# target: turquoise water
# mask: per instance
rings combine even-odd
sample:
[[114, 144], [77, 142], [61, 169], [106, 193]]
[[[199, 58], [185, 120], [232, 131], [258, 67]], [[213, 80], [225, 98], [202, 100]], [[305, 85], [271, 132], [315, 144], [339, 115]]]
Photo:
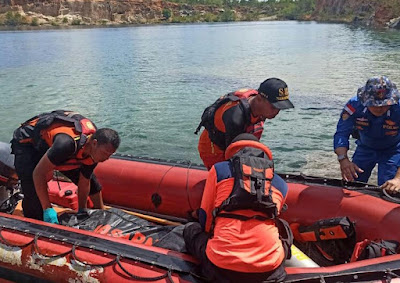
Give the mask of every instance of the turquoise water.
[[19, 123], [38, 113], [58, 109], [69, 109], [78, 111], [94, 120], [99, 127], [112, 127], [120, 132], [122, 142], [119, 152], [168, 159], [190, 160], [196, 163], [200, 162], [197, 152], [197, 137], [193, 134], [204, 108], [224, 93], [245, 87], [257, 88], [264, 79], [275, 76], [283, 79], [289, 84], [289, 90], [295, 109], [281, 112], [274, 120], [267, 121], [262, 139], [272, 150], [275, 157], [277, 171], [324, 176], [339, 176], [338, 166], [332, 150], [332, 138], [342, 106], [370, 76], [385, 74], [400, 85], [400, 31], [374, 31], [337, 24], [326, 24], [290, 22], [247, 22], [241, 23], [162, 25], [119, 28], [10, 32], [0, 32], [0, 141], [9, 141], [13, 131]]

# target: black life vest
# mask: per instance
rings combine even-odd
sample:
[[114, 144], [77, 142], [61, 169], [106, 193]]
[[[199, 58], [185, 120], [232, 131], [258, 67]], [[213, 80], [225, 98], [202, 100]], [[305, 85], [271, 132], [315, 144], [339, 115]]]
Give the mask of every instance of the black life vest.
[[85, 144], [89, 135], [95, 133], [97, 129], [94, 123], [85, 117], [76, 112], [61, 110], [55, 110], [55, 111], [40, 114], [22, 123], [20, 127], [14, 131], [12, 142], [25, 143], [32, 143], [37, 150], [42, 151], [47, 150], [48, 146], [45, 141], [41, 137], [41, 132], [49, 127], [54, 123], [58, 123], [66, 125], [71, 125], [80, 135], [79, 139], [76, 139], [77, 145], [77, 151], [81, 149]]
[[[227, 199], [223, 201], [221, 205], [213, 210], [213, 218], [220, 217], [224, 217], [233, 218], [241, 220], [257, 219], [263, 221], [269, 219], [276, 219], [278, 215], [277, 204], [273, 201], [271, 183], [273, 177], [274, 171], [273, 161], [269, 159], [266, 153], [262, 150], [251, 147], [245, 147], [240, 150], [230, 159], [233, 169], [234, 181], [234, 185], [231, 193]], [[250, 217], [229, 213], [233, 211], [243, 209], [248, 209], [260, 212], [265, 216], [257, 215]]]
[[255, 89], [252, 89], [244, 91], [237, 91], [229, 93], [219, 98], [212, 104], [205, 109], [201, 117], [201, 121], [196, 129], [194, 133], [197, 135], [203, 125], [208, 132], [209, 137], [212, 142], [222, 149], [226, 149], [225, 140], [225, 133], [217, 129], [214, 123], [215, 114], [218, 109], [223, 105], [230, 102], [240, 101], [240, 106], [244, 112], [244, 118], [246, 122], [246, 125], [250, 123], [250, 106], [247, 98], [258, 93]]

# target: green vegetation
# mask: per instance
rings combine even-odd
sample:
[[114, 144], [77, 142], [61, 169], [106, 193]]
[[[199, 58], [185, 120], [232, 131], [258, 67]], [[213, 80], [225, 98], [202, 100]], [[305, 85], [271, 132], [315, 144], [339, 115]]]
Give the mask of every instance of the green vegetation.
[[234, 11], [230, 10], [228, 10], [224, 11], [221, 15], [220, 14], [219, 21], [224, 22], [228, 22], [235, 21], [236, 19], [236, 15]]
[[[262, 3], [257, 0], [169, 0], [173, 2], [192, 5], [202, 5], [213, 6], [216, 8], [220, 7], [223, 12], [218, 14], [206, 13], [198, 17], [198, 15], [189, 15], [171, 16], [173, 22], [192, 22], [196, 21], [217, 22], [224, 22], [240, 20], [249, 21], [258, 19], [263, 16], [277, 16], [281, 19], [296, 20], [308, 19], [314, 11], [316, 0], [264, 0]], [[241, 10], [241, 16], [239, 19], [233, 10], [237, 10]], [[163, 16], [169, 20], [169, 15], [164, 9]]]
[[218, 21], [218, 17], [215, 15], [211, 13], [207, 13], [205, 14], [204, 15], [204, 21], [207, 22], [216, 22]]
[[12, 12], [10, 11], [6, 13], [6, 16], [4, 21], [4, 25], [11, 26], [25, 25], [28, 24], [27, 18], [19, 13], [17, 12]]
[[31, 19], [31, 26], [39, 26], [39, 22], [38, 18], [34, 17]]
[[169, 9], [163, 9], [162, 13], [164, 18], [167, 20], [171, 18], [172, 14], [172, 11]]
[[68, 18], [66, 17], [64, 17], [62, 21], [63, 24], [67, 24], [68, 22]]
[[71, 25], [81, 25], [81, 19], [76, 19], [76, 18], [72, 20]]
[[227, 22], [236, 21], [237, 17], [235, 11], [228, 9], [230, 10], [222, 11], [218, 14], [208, 13], [210, 12], [204, 13], [193, 13], [190, 15], [182, 16], [184, 15], [171, 16], [170, 20], [171, 20], [172, 23], [181, 23], [202, 22]]
[[315, 0], [295, 0], [297, 1], [289, 0], [283, 0], [278, 3], [275, 3], [276, 6], [279, 7], [279, 15], [284, 18], [286, 19], [293, 20], [297, 20], [302, 19], [307, 15], [311, 15], [315, 8]]

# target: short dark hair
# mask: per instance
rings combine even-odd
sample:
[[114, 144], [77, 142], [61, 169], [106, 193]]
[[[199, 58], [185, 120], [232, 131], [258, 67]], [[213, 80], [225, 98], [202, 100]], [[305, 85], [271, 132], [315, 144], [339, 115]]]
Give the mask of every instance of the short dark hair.
[[114, 149], [118, 149], [118, 148], [120, 144], [120, 138], [118, 134], [115, 130], [108, 128], [100, 128], [102, 129], [98, 129], [93, 135], [92, 138], [97, 140], [97, 142], [101, 145], [107, 144], [111, 144], [114, 148]]

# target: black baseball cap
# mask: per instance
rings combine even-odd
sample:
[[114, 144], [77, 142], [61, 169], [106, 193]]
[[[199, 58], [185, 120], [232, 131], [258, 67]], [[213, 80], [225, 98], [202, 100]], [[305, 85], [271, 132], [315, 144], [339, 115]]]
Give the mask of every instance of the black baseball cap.
[[288, 88], [287, 84], [282, 80], [277, 78], [269, 78], [260, 84], [258, 91], [261, 95], [269, 101], [275, 108], [280, 109], [285, 109], [294, 108], [294, 106], [289, 99], [289, 95]]

